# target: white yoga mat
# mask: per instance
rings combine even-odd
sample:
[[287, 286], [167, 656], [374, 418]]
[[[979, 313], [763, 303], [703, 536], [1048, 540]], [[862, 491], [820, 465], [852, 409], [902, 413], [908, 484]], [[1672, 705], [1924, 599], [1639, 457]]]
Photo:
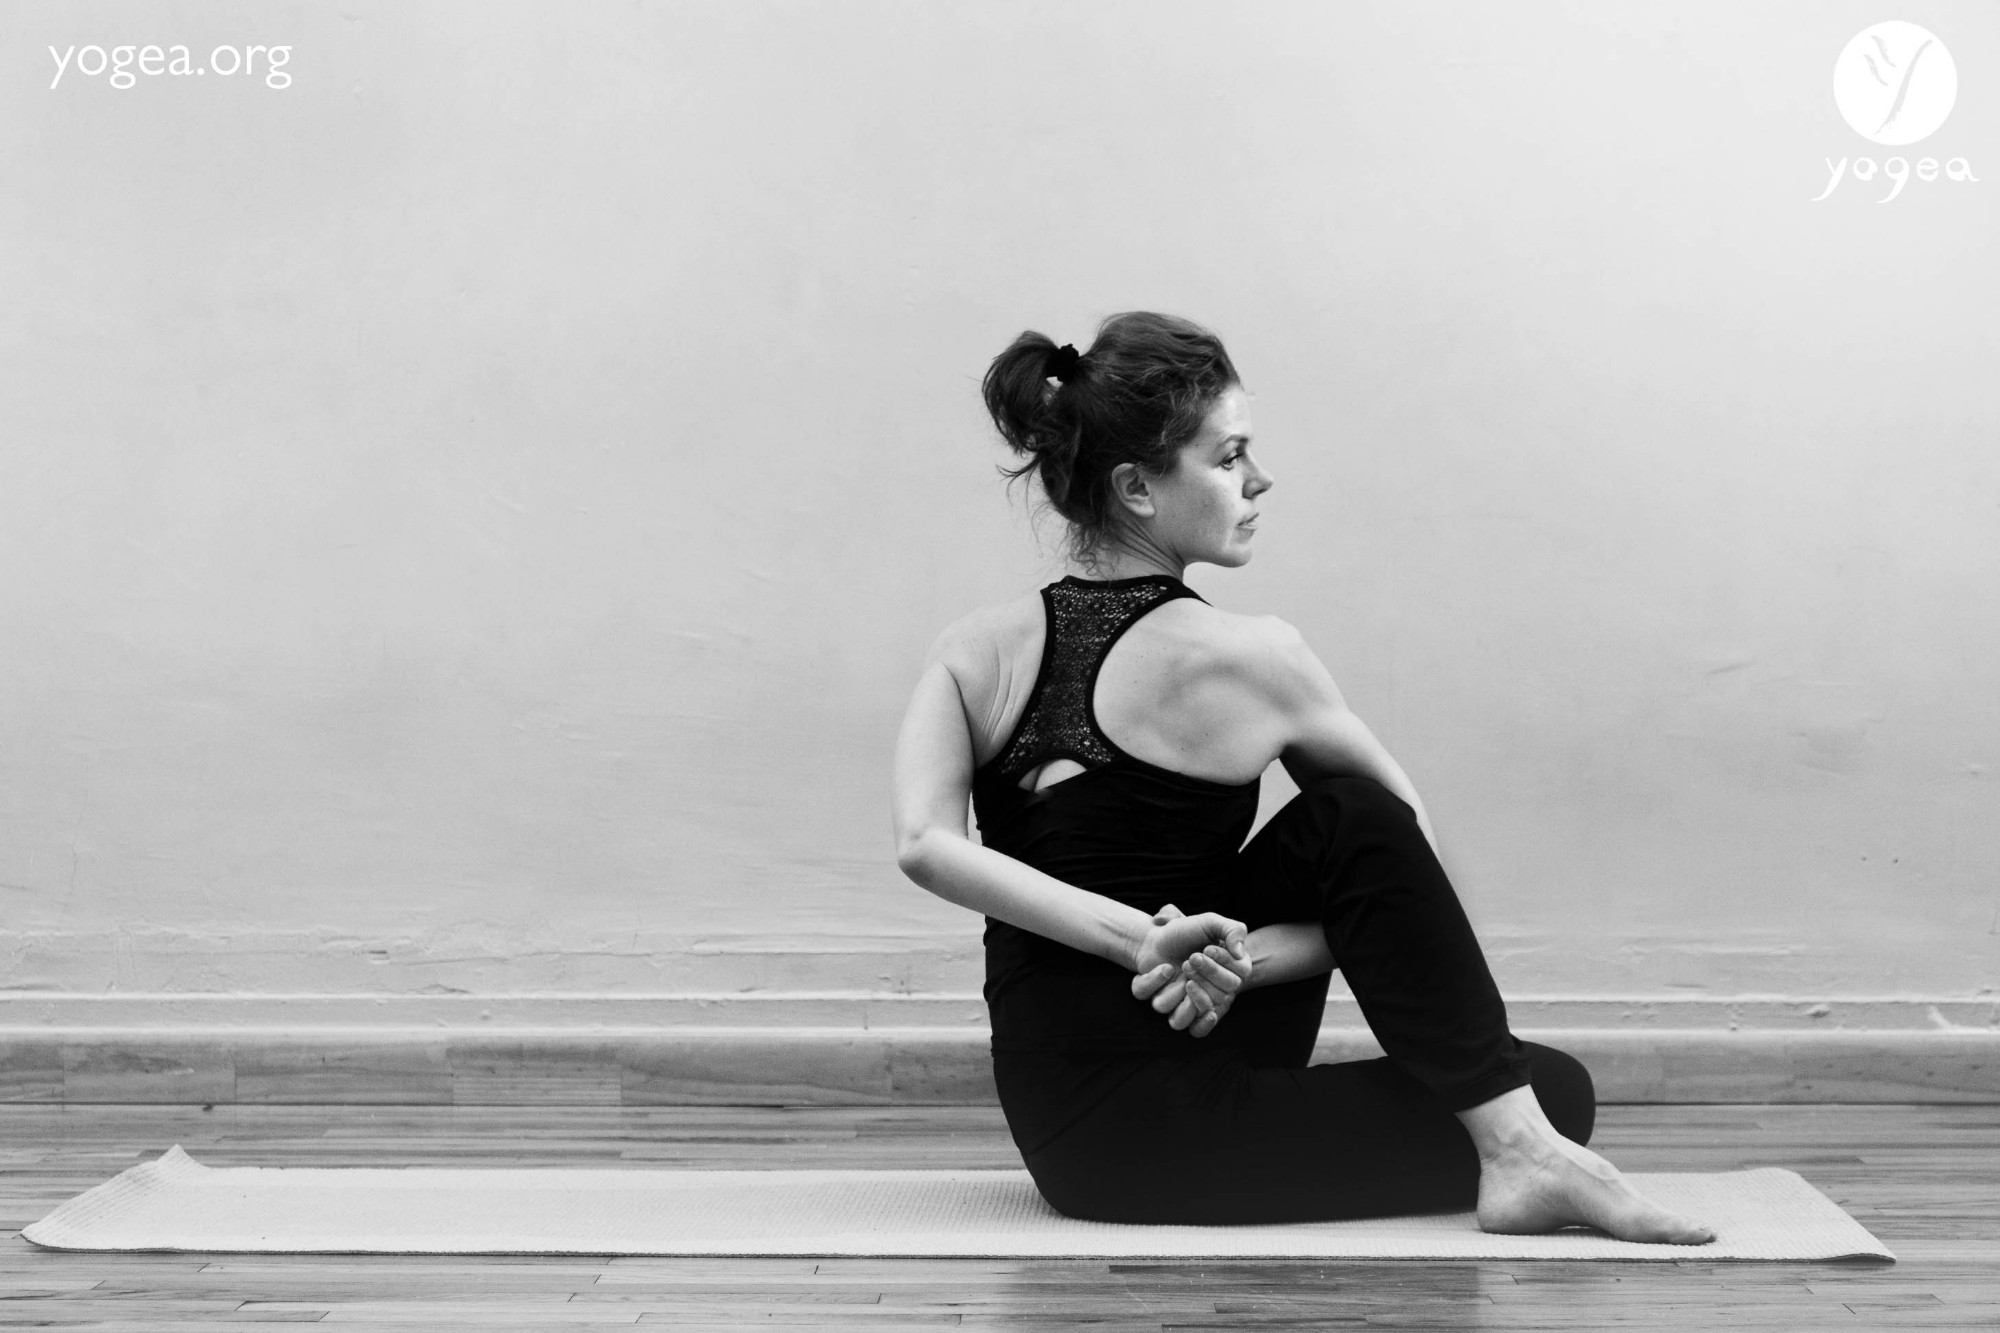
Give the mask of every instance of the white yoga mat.
[[1470, 1213], [1287, 1225], [1147, 1226], [1076, 1221], [1059, 1215], [1042, 1200], [1025, 1171], [826, 1170], [720, 1171], [569, 1169], [208, 1168], [176, 1147], [59, 1206], [21, 1234], [36, 1244], [57, 1249], [123, 1251], [985, 1257], [1238, 1257], [1416, 1259], [1816, 1260], [1863, 1256], [1894, 1258], [1870, 1233], [1794, 1172], [1770, 1168], [1722, 1174], [1633, 1174], [1635, 1184], [1664, 1205], [1698, 1217], [1716, 1229], [1718, 1240], [1700, 1247], [1633, 1244], [1579, 1229], [1541, 1236], [1495, 1236], [1479, 1231]]

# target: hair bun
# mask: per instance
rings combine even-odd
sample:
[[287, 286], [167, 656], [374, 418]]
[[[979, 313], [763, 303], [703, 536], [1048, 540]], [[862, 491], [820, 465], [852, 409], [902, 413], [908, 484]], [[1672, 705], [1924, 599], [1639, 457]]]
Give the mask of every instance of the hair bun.
[[1083, 358], [1072, 344], [1065, 344], [1050, 353], [1046, 374], [1054, 378], [1060, 383], [1065, 383], [1073, 376]]
[[1130, 463], [1153, 475], [1164, 475], [1175, 467], [1178, 450], [1198, 435], [1220, 395], [1241, 382], [1218, 337], [1191, 321], [1153, 312], [1133, 311], [1107, 317], [1082, 353], [1031, 328], [1022, 332], [989, 364], [980, 384], [984, 404], [1001, 436], [1022, 462], [1000, 470], [1011, 480], [1031, 476], [1068, 526], [1072, 552], [1082, 558], [1119, 539], [1125, 530], [1124, 508], [1113, 494], [1110, 477], [1119, 466]]

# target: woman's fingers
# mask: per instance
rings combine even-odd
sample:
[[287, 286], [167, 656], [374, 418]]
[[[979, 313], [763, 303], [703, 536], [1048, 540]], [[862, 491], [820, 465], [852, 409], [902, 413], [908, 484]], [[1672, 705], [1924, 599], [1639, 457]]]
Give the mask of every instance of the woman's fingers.
[[1242, 985], [1244, 979], [1237, 971], [1217, 960], [1206, 951], [1200, 954], [1191, 955], [1184, 965], [1182, 975], [1202, 982], [1212, 991], [1233, 995]]
[[1212, 946], [1203, 954], [1222, 968], [1238, 978], [1239, 983], [1247, 983], [1252, 971], [1252, 963], [1246, 951], [1241, 957]]
[[1212, 1032], [1227, 1011], [1228, 999], [1215, 997], [1197, 982], [1188, 986], [1188, 1007], [1190, 1014], [1188, 1029], [1194, 1037], [1203, 1037]]
[[1187, 1005], [1194, 1012], [1190, 1031], [1197, 1037], [1209, 1034], [1227, 1013], [1233, 1003], [1233, 993], [1213, 987], [1200, 978], [1189, 978], [1187, 982]]
[[1201, 952], [1208, 958], [1234, 974], [1243, 982], [1247, 982], [1251, 975], [1253, 968], [1247, 947], [1247, 941], [1239, 941], [1231, 946], [1209, 945]]
[[1247, 927], [1244, 922], [1216, 913], [1203, 913], [1199, 919], [1208, 930], [1212, 939], [1227, 948], [1233, 940], [1239, 941], [1247, 936]]
[[1185, 987], [1187, 1000], [1197, 1006], [1200, 1011], [1205, 1012], [1232, 998], [1226, 995], [1217, 988], [1206, 984], [1200, 977], [1183, 974], [1180, 979]]
[[1215, 913], [1204, 913], [1193, 919], [1202, 925], [1211, 940], [1228, 949], [1233, 941], [1240, 944], [1247, 936], [1247, 926], [1243, 922]]
[[1147, 1001], [1156, 1012], [1166, 1016], [1173, 1030], [1192, 1030], [1196, 1036], [1206, 1036], [1220, 1022], [1250, 973], [1246, 924], [1215, 912], [1187, 918], [1175, 905], [1167, 904], [1151, 919], [1155, 932], [1140, 955], [1164, 960], [1135, 975], [1130, 986], [1135, 998]]

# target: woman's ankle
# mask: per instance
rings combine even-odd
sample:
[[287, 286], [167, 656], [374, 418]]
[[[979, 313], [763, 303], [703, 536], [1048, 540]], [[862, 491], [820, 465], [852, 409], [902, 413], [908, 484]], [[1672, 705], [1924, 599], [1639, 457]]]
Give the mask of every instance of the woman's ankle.
[[1507, 1151], [1529, 1149], [1547, 1142], [1558, 1134], [1544, 1112], [1531, 1087], [1523, 1085], [1455, 1114], [1466, 1129], [1482, 1162]]

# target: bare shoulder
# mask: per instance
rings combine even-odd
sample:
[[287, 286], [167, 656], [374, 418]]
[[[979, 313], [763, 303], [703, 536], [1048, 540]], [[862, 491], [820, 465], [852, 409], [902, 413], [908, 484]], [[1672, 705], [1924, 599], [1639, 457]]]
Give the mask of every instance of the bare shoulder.
[[1275, 701], [1309, 688], [1326, 672], [1296, 627], [1276, 615], [1252, 615], [1226, 611], [1193, 599], [1182, 599], [1154, 613], [1164, 646], [1170, 645], [1189, 679], [1214, 679], [1249, 688]]
[[1167, 602], [1143, 617], [1113, 645], [1100, 670], [1094, 701], [1099, 723], [1113, 743], [1137, 758], [1172, 770], [1216, 781], [1239, 783], [1254, 779], [1297, 738], [1302, 718], [1312, 712], [1310, 684], [1316, 663], [1298, 631], [1277, 616], [1236, 614], [1191, 598]]
[[977, 755], [983, 763], [1004, 739], [1021, 710], [1038, 671], [1046, 622], [1039, 591], [972, 611], [946, 627], [933, 642], [928, 661], [945, 665], [957, 686]]
[[964, 685], [967, 681], [992, 672], [1000, 662], [1016, 657], [1025, 639], [1039, 639], [1044, 630], [1040, 594], [1033, 593], [974, 610], [948, 625], [934, 640], [927, 660], [943, 662]]

